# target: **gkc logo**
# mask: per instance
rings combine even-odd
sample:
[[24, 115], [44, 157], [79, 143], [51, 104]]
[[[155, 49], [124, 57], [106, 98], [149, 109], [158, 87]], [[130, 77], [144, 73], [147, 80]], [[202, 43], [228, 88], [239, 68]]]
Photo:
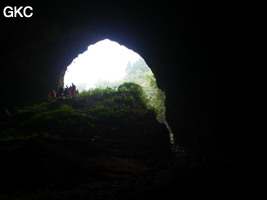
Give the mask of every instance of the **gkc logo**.
[[32, 16], [33, 14], [33, 8], [30, 6], [24, 6], [26, 7], [21, 6], [17, 8], [15, 5], [14, 8], [10, 6], [6, 6], [3, 11], [4, 16], [8, 18], [13, 17], [26, 17], [28, 18]]

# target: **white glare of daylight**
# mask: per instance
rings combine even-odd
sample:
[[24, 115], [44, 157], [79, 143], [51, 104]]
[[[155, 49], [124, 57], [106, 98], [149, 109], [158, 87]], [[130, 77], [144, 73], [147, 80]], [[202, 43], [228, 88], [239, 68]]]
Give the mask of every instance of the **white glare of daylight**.
[[111, 82], [119, 79], [125, 76], [126, 74], [125, 70], [128, 62], [133, 63], [139, 59], [140, 55], [115, 42], [106, 39], [88, 47], [88, 50], [81, 54], [76, 58], [73, 61], [67, 68], [64, 79], [64, 86], [68, 85], [69, 86], [73, 83], [76, 85], [84, 83], [87, 85], [86, 89], [92, 88], [96, 82], [100, 79]]

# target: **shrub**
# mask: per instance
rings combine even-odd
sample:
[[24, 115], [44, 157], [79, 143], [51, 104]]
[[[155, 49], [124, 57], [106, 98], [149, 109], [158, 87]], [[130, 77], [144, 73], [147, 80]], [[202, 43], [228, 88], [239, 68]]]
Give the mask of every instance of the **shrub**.
[[[135, 97], [135, 107], [137, 107], [143, 109], [147, 109], [147, 102], [148, 104], [147, 96], [144, 94], [142, 86], [139, 85], [135, 83], [129, 82], [125, 82], [118, 87], [118, 91], [123, 92], [131, 92], [135, 95], [132, 96]], [[131, 98], [131, 97], [127, 99], [130, 100]]]
[[118, 87], [118, 91], [122, 92], [123, 91], [133, 92], [140, 96], [140, 98], [143, 94], [143, 90], [141, 86], [135, 83], [131, 82], [125, 82]]
[[95, 100], [101, 100], [103, 98], [104, 90], [105, 89], [101, 89], [97, 88], [93, 90], [92, 93], [91, 98], [93, 98]]

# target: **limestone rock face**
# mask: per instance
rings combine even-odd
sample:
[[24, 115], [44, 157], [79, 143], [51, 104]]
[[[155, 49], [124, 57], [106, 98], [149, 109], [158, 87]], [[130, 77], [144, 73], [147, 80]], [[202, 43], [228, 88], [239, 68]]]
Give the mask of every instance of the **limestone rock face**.
[[[207, 3], [197, 3], [193, 4], [182, 2], [176, 2], [172, 5], [168, 3], [164, 4], [158, 3], [148, 4], [135, 2], [122, 4], [87, 1], [68, 1], [63, 4], [57, 5], [51, 2], [32, 2], [26, 2], [33, 7], [33, 16], [29, 18], [6, 18], [2, 15], [0, 23], [1, 29], [0, 33], [1, 49], [0, 55], [1, 71], [1, 109], [7, 108], [11, 110], [15, 106], [23, 105], [29, 102], [38, 102], [45, 98], [47, 92], [57, 87], [62, 82], [66, 68], [78, 54], [83, 53], [88, 46], [106, 38], [115, 41], [140, 54], [151, 68], [156, 77], [159, 87], [166, 92], [166, 116], [178, 144], [203, 154], [231, 149], [236, 143], [240, 135], [237, 126], [239, 118], [232, 117], [238, 114], [236, 90], [237, 86], [236, 75], [238, 70], [229, 64], [227, 55], [231, 55], [231, 48], [226, 55], [226, 50], [231, 43], [227, 30], [228, 19], [221, 17], [225, 11], [225, 7], [212, 7]], [[1, 9], [8, 5], [1, 2]]]

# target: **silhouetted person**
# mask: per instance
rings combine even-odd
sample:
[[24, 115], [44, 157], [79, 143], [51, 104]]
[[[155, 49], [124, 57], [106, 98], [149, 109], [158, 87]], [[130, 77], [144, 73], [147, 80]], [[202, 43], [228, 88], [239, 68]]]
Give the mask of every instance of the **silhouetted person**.
[[61, 98], [62, 98], [63, 92], [63, 86], [61, 84], [58, 91], [58, 97]]
[[76, 91], [76, 84], [75, 86], [72, 82], [71, 91], [71, 95], [75, 95]]
[[68, 97], [69, 89], [67, 84], [66, 87], [64, 90], [64, 92], [63, 92], [65, 97]]

